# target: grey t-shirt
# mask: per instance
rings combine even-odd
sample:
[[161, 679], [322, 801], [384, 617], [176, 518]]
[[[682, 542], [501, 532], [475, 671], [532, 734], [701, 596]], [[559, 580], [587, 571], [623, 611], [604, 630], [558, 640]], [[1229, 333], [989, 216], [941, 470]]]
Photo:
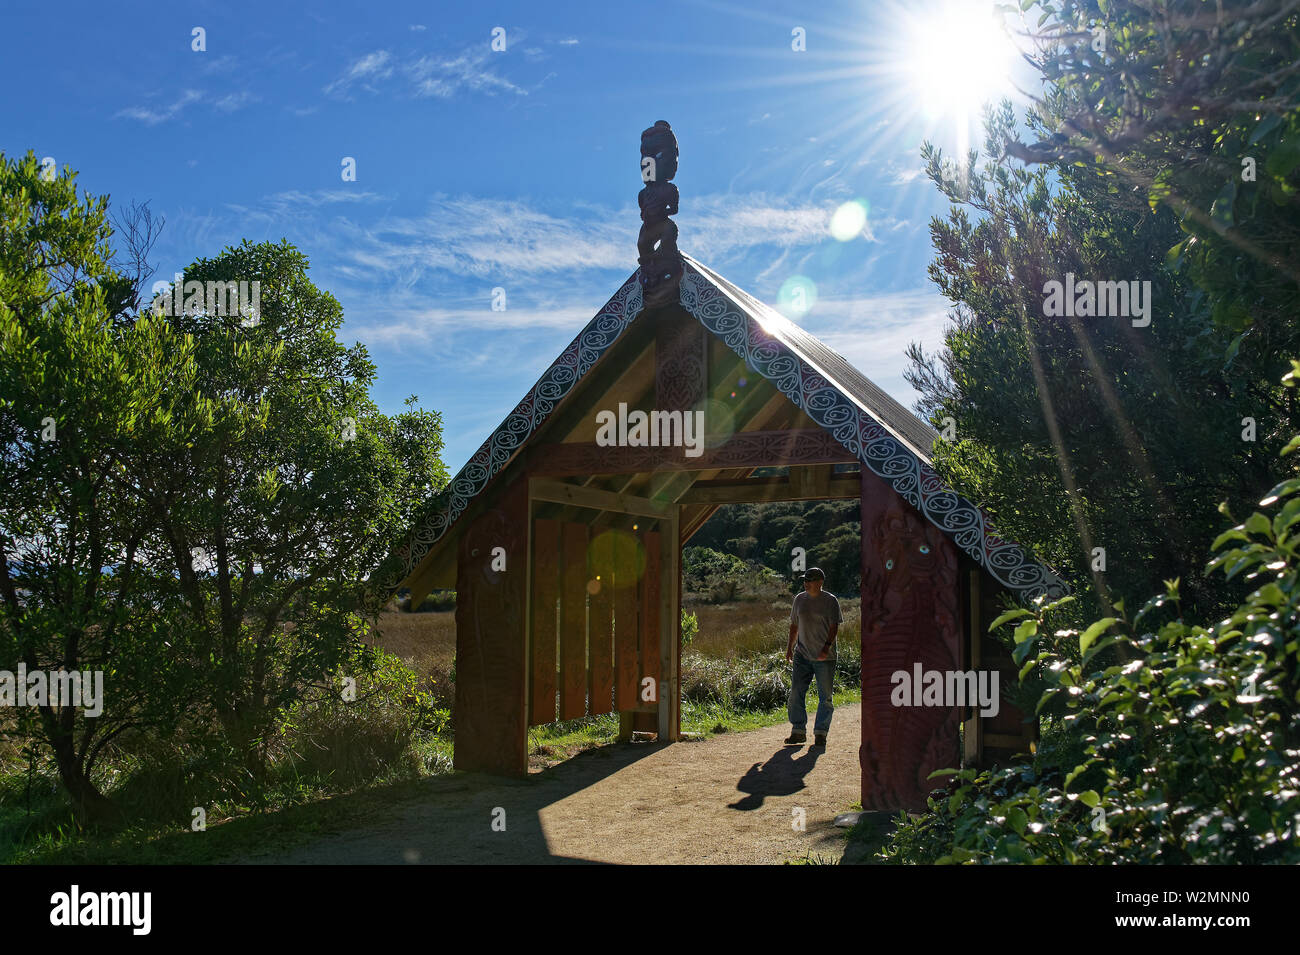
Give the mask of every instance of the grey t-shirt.
[[815, 599], [807, 590], [795, 596], [792, 607], [790, 622], [799, 626], [795, 651], [810, 660], [824, 660], [831, 658], [834, 648], [826, 648], [832, 624], [842, 624], [842, 616], [839, 603], [835, 595], [823, 589]]

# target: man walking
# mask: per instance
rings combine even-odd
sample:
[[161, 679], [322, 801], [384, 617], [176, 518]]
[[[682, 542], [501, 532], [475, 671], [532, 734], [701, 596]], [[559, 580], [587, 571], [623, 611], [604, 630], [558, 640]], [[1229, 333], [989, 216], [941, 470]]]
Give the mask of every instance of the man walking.
[[842, 616], [838, 600], [835, 595], [823, 589], [825, 575], [819, 567], [808, 568], [802, 577], [805, 590], [793, 599], [786, 659], [793, 664], [791, 689], [788, 701], [788, 714], [793, 733], [784, 741], [787, 745], [805, 743], [807, 717], [805, 699], [810, 683], [815, 675], [818, 688], [818, 705], [814, 724], [815, 746], [824, 747], [833, 712], [832, 696], [834, 673], [837, 656], [835, 641]]

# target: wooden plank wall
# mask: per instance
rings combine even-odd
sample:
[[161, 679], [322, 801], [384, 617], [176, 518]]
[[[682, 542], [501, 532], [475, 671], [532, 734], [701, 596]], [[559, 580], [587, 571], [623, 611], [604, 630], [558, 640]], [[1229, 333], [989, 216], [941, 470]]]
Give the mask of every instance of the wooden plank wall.
[[590, 551], [588, 571], [590, 585], [588, 636], [589, 645], [588, 700], [589, 712], [593, 715], [611, 712], [613, 708], [614, 663], [613, 656], [614, 569], [611, 550], [606, 547]]
[[[618, 532], [590, 540], [588, 524], [539, 519], [534, 522], [532, 641], [530, 657], [529, 725], [536, 725], [614, 711], [638, 711], [638, 728], [654, 731], [661, 673], [659, 628], [664, 595], [660, 552], [665, 537], [658, 531]], [[654, 680], [656, 702], [642, 701], [643, 680]]]
[[[655, 687], [655, 701], [659, 699], [659, 684], [661, 676], [660, 645], [661, 585], [661, 536], [659, 531], [648, 531], [640, 535], [645, 554], [645, 562], [640, 591], [640, 667], [638, 675], [638, 689], [644, 688], [646, 679], [652, 680]], [[644, 694], [638, 691], [638, 702], [644, 705]]]

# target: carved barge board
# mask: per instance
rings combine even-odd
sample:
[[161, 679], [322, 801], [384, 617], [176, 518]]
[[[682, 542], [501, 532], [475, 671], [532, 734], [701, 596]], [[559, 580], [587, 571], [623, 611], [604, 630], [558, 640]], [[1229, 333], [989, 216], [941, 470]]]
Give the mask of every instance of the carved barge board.
[[899, 669], [911, 674], [916, 662], [926, 671], [960, 669], [963, 614], [958, 589], [958, 553], [954, 544], [881, 479], [864, 468], [862, 475], [861, 515], [862, 537], [862, 739], [859, 752], [863, 810], [925, 810], [927, 793], [943, 786], [943, 779], [927, 780], [932, 771], [960, 765], [959, 727], [960, 711], [957, 707], [893, 706], [891, 675]]

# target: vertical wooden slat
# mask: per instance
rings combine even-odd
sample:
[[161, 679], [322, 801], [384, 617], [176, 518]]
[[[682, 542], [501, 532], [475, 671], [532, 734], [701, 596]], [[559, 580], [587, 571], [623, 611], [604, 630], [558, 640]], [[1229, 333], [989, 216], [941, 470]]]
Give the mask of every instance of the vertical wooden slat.
[[660, 535], [661, 560], [660, 565], [661, 594], [660, 603], [662, 614], [660, 622], [660, 701], [658, 721], [658, 738], [660, 742], [678, 739], [676, 710], [678, 691], [677, 668], [677, 646], [680, 640], [680, 614], [677, 601], [678, 597], [677, 580], [679, 576], [677, 565], [679, 510], [675, 505], [670, 511]]
[[[979, 717], [981, 746], [980, 765], [986, 767], [1030, 751], [1030, 743], [1038, 738], [1038, 721], [1036, 716], [1031, 715], [1026, 723], [1026, 714], [1007, 700], [1002, 698], [997, 716]], [[999, 671], [1000, 692], [1004, 693], [1017, 684], [1019, 667], [1015, 664], [1010, 649], [988, 631], [989, 626], [1001, 612], [1001, 598], [1005, 590], [986, 578], [982, 581], [980, 599], [980, 620], [979, 671]]]
[[[661, 669], [660, 662], [661, 577], [661, 534], [657, 531], [646, 531], [642, 537], [645, 556], [645, 566], [642, 578], [641, 599], [640, 655], [638, 676], [638, 701], [643, 708], [657, 710]], [[641, 701], [641, 690], [647, 677], [654, 681], [656, 704]]]
[[[969, 581], [969, 591], [966, 602], [966, 620], [968, 632], [968, 653], [962, 664], [964, 669], [978, 672], [982, 664], [982, 626], [980, 572], [979, 568], [972, 568], [968, 571]], [[983, 721], [976, 707], [969, 707], [969, 716], [963, 724], [964, 742], [964, 765], [972, 767], [980, 765], [983, 758]]]
[[674, 572], [676, 591], [677, 624], [676, 657], [674, 672], [674, 737], [681, 739], [681, 662], [682, 646], [680, 624], [682, 601], [682, 556], [680, 508], [678, 508], [674, 528], [674, 543], [675, 551]]
[[614, 667], [615, 671], [615, 708], [620, 711], [630, 711], [638, 706], [639, 635], [639, 576], [637, 572], [637, 539], [630, 534], [618, 533], [613, 540], [615, 571], [614, 609], [615, 613]]
[[560, 652], [560, 720], [574, 719], [586, 714], [586, 669], [587, 525], [567, 521], [562, 527], [561, 615]]
[[560, 524], [557, 520], [539, 519], [534, 521], [532, 613], [530, 720], [531, 725], [547, 724], [556, 720], [557, 601], [559, 596], [559, 544]]
[[613, 707], [613, 641], [612, 620], [614, 595], [614, 564], [612, 548], [598, 538], [599, 546], [590, 549], [588, 573], [594, 589], [589, 602], [589, 646], [588, 701], [589, 712], [594, 715], [610, 712]]

